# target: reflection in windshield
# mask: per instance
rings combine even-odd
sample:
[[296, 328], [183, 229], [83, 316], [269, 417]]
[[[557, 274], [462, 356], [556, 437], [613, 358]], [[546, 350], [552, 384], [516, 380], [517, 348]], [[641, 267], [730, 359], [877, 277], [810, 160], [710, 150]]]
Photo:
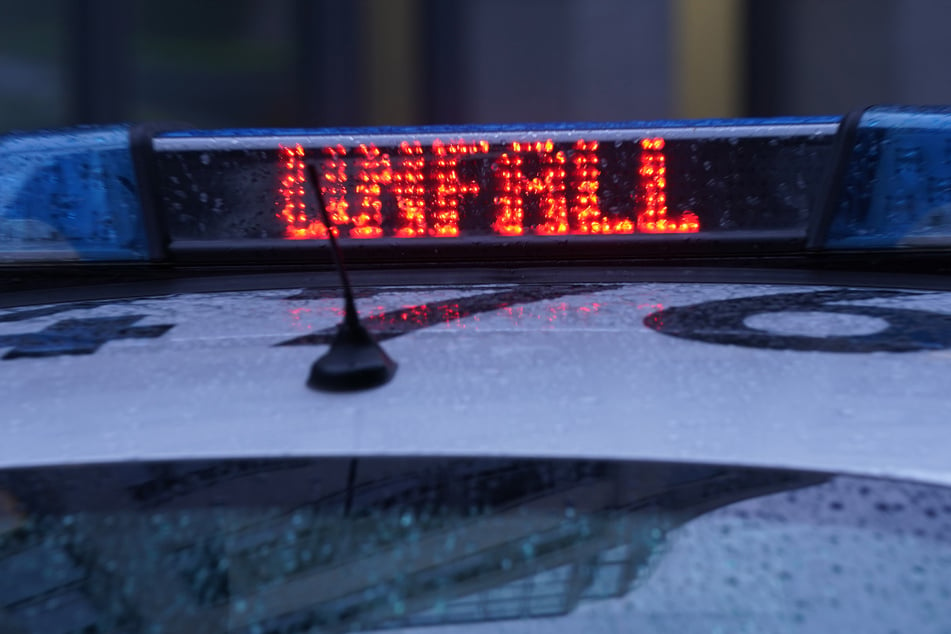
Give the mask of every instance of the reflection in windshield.
[[[925, 602], [949, 592], [951, 492], [940, 488], [784, 471], [676, 464], [558, 460], [341, 458], [331, 459], [152, 463], [0, 472], [0, 632], [282, 632], [347, 631], [426, 626], [560, 623], [625, 607], [608, 630], [626, 630], [635, 617], [657, 629], [720, 624], [731, 629], [767, 614], [778, 625], [802, 623], [811, 606], [797, 604], [792, 596], [751, 606], [724, 602], [722, 589], [754, 593], [788, 576], [821, 578], [881, 567], [882, 575], [906, 574], [902, 557], [921, 554], [923, 541], [931, 555], [918, 579]], [[810, 544], [816, 535], [835, 541], [871, 535], [880, 561], [843, 561], [842, 550], [797, 552], [796, 538]], [[901, 535], [905, 550], [881, 546], [883, 536]], [[944, 586], [928, 587], [929, 579], [943, 579]]]

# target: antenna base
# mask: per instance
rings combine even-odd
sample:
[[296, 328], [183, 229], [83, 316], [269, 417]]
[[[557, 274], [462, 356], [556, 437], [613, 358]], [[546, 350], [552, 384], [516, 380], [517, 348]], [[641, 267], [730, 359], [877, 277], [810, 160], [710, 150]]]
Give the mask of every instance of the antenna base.
[[345, 320], [339, 327], [337, 334], [328, 351], [313, 363], [307, 385], [314, 390], [340, 392], [368, 389], [383, 385], [392, 379], [398, 367], [396, 362], [392, 360], [372, 337], [361, 323], [352, 324]]

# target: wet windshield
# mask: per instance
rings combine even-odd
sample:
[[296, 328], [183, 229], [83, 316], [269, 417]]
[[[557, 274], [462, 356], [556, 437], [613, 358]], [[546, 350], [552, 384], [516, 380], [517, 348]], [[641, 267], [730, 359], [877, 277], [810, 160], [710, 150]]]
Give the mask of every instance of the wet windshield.
[[0, 474], [0, 630], [7, 632], [308, 632], [421, 628], [425, 631], [631, 631], [829, 631], [850, 625], [864, 631], [946, 631], [951, 590], [951, 489], [923, 485], [788, 471], [655, 463], [488, 459], [419, 459], [378, 458], [154, 463], [13, 470]]

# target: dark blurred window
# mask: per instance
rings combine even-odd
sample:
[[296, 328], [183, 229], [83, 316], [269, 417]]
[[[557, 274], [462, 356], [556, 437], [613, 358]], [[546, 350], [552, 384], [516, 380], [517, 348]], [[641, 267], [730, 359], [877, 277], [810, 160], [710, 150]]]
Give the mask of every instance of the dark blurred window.
[[63, 21], [49, 18], [62, 12], [64, 2], [60, 0], [0, 0], [0, 131], [8, 129], [27, 129], [60, 125], [67, 120], [64, 90], [64, 48], [65, 34]]
[[194, 2], [190, 0], [166, 0], [160, 3], [148, 0], [137, 0], [135, 4], [133, 51], [135, 59], [133, 117], [142, 120], [182, 119], [199, 126], [289, 125], [295, 123], [298, 113], [295, 101], [293, 12], [295, 4], [288, 0], [230, 0], [227, 4]]

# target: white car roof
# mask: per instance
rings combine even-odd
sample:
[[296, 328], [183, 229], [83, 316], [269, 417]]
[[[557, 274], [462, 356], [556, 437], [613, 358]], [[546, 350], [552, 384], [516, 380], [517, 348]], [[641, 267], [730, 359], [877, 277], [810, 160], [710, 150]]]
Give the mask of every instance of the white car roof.
[[[951, 353], [944, 345], [951, 313], [951, 292], [850, 290], [833, 287], [694, 283], [611, 283], [599, 284], [394, 286], [360, 290], [357, 303], [371, 329], [382, 330], [385, 350], [400, 364], [395, 379], [384, 387], [356, 393], [320, 393], [304, 385], [311, 363], [327, 349], [323, 343], [341, 317], [341, 301], [336, 292], [290, 289], [204, 293], [0, 308], [0, 467], [133, 460], [331, 455], [485, 455], [583, 457], [742, 464], [888, 476], [951, 484], [948, 370]], [[724, 315], [736, 336], [731, 340], [709, 315]]]

